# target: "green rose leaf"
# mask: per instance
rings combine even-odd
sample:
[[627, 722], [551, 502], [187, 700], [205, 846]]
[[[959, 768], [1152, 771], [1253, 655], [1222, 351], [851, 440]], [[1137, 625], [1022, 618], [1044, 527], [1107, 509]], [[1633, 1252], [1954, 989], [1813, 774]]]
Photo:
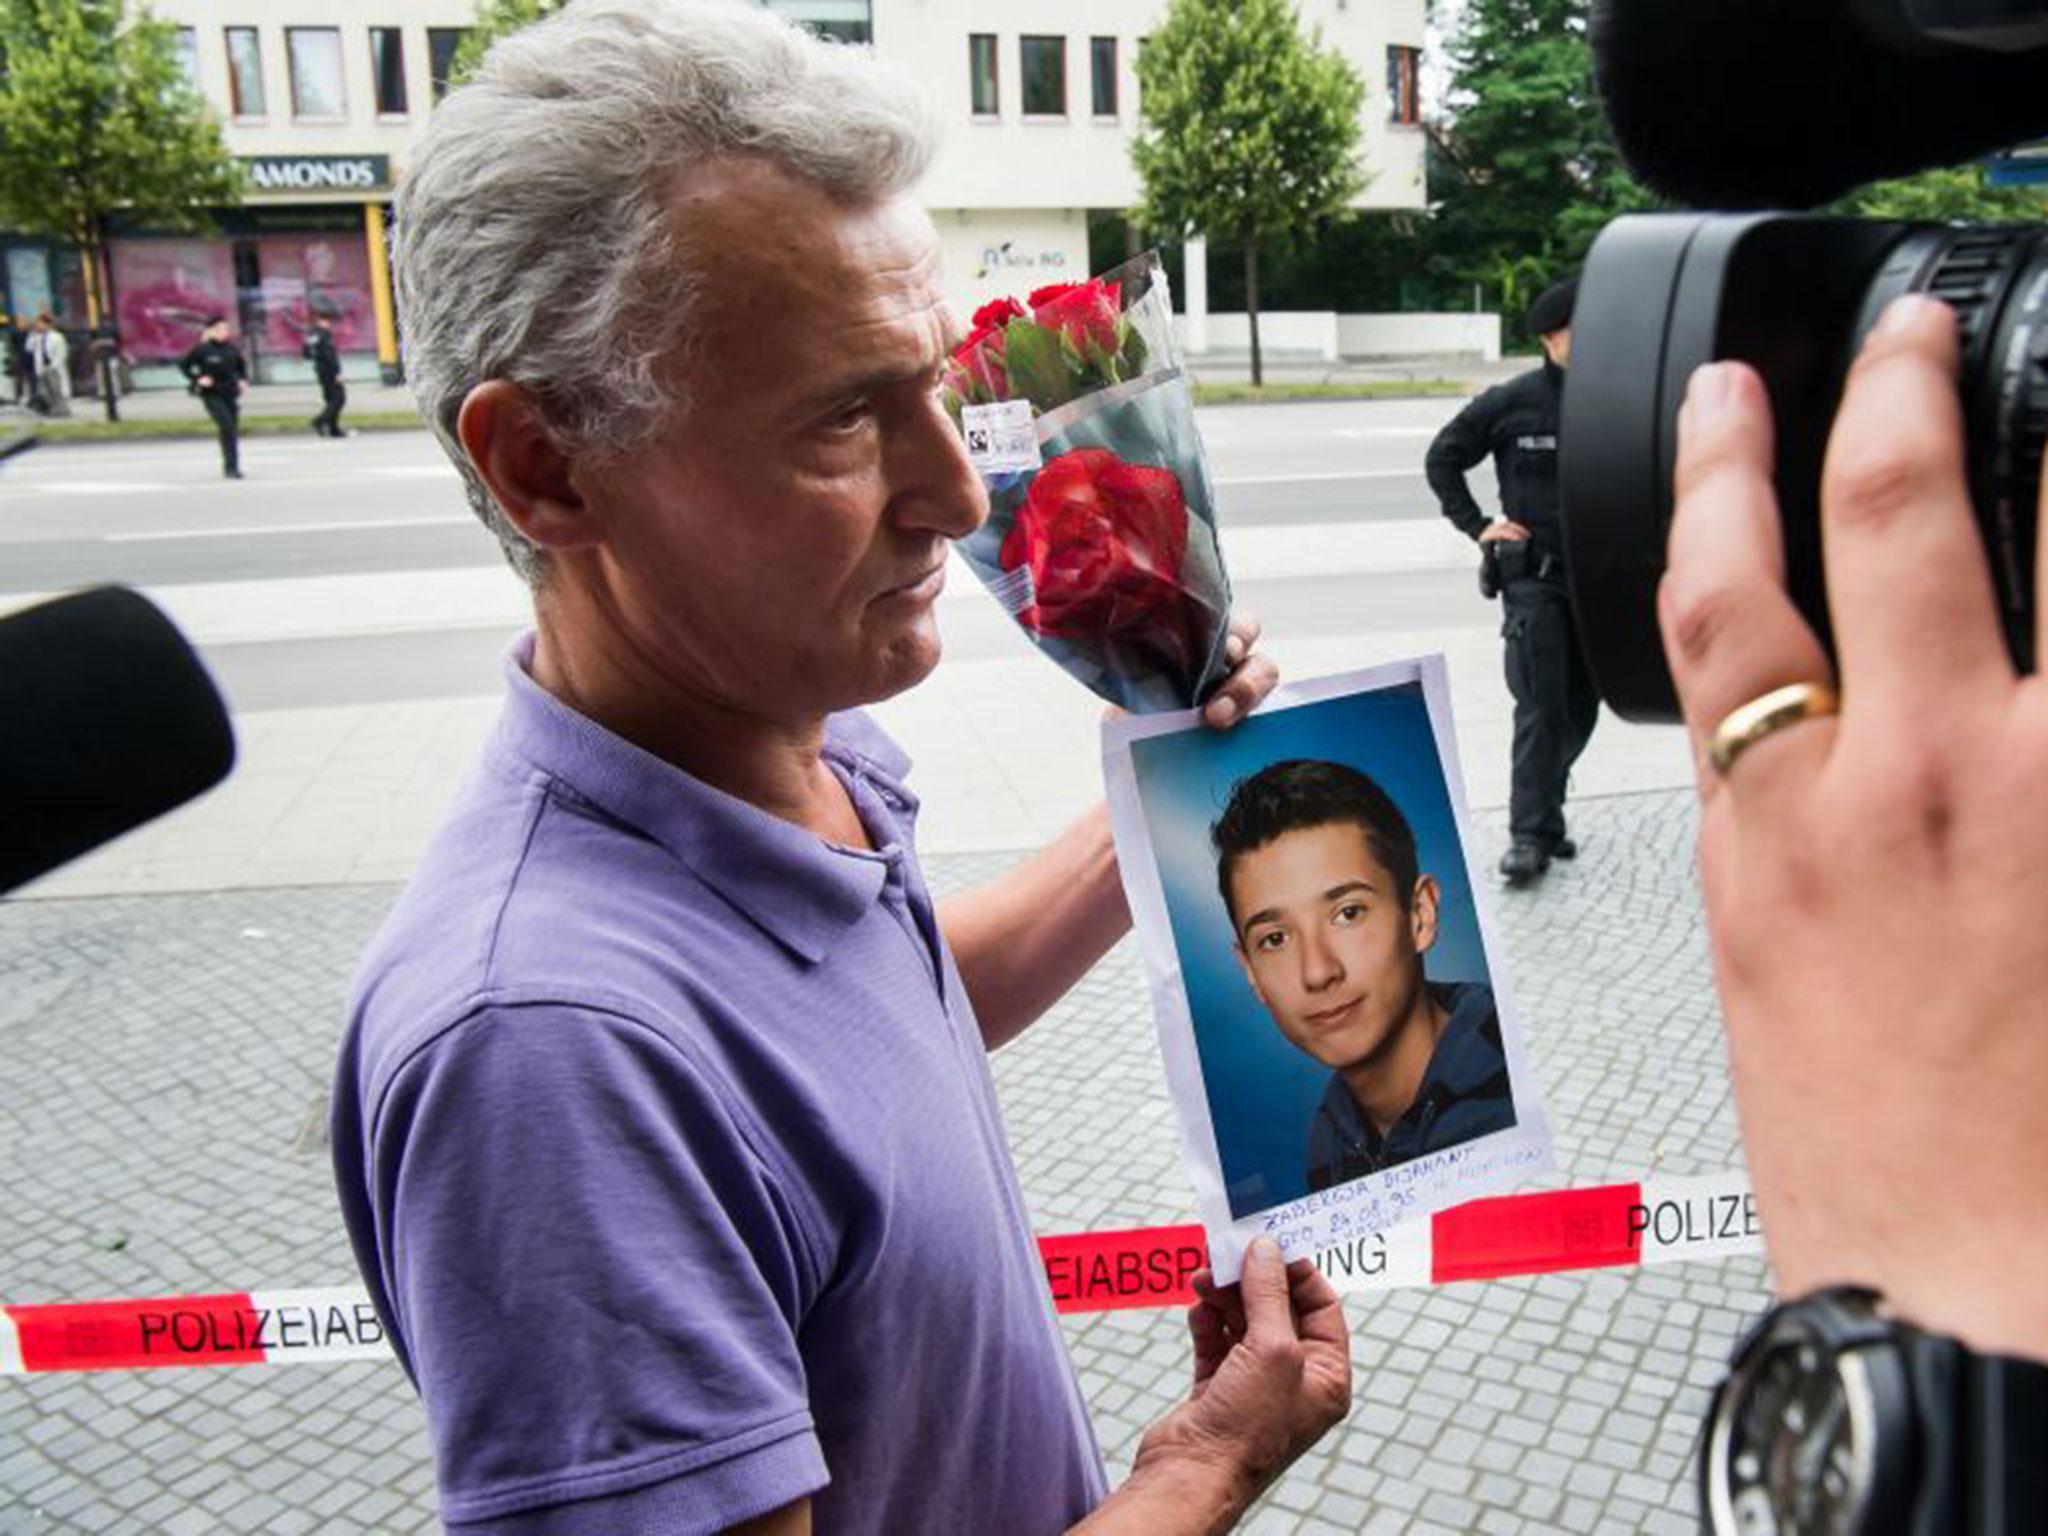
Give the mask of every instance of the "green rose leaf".
[[1003, 358], [1012, 397], [1027, 397], [1041, 413], [1057, 408], [1074, 396], [1069, 370], [1058, 333], [1027, 320], [1012, 320], [1005, 331]]
[[1138, 378], [1144, 371], [1147, 363], [1148, 349], [1138, 328], [1127, 312], [1118, 318], [1119, 358], [1117, 373], [1124, 379]]

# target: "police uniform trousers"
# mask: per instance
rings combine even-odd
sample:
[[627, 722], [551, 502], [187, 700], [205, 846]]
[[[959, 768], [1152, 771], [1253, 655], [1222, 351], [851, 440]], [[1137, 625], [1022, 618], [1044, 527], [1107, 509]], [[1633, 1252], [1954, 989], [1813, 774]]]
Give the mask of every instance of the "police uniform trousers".
[[1573, 623], [1567, 588], [1562, 580], [1527, 578], [1508, 583], [1503, 592], [1506, 679], [1515, 703], [1513, 733], [1510, 820], [1511, 838], [1553, 849], [1566, 834], [1564, 809], [1569, 773], [1591, 738], [1598, 716], [1599, 699]]
[[339, 379], [321, 381], [320, 386], [323, 404], [323, 408], [313, 421], [314, 430], [321, 436], [341, 436], [339, 420], [347, 399], [347, 391]]
[[220, 446], [224, 471], [236, 474], [239, 470], [238, 437], [239, 403], [233, 398], [209, 391], [202, 391], [200, 397], [203, 405], [215, 425]]

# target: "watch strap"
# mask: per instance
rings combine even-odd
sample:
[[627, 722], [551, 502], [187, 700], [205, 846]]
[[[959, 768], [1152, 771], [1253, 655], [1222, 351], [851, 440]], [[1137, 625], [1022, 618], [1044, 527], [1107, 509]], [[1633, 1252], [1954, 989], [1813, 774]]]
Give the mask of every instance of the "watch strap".
[[1958, 1526], [1973, 1536], [2005, 1536], [2048, 1530], [2048, 1363], [2005, 1356], [1977, 1355], [1958, 1348], [1966, 1440]]

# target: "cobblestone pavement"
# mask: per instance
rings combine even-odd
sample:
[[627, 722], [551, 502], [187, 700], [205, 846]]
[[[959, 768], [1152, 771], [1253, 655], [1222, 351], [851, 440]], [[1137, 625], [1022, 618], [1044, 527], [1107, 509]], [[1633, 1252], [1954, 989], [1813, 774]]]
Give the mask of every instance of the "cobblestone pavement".
[[[0, 904], [0, 1299], [16, 1303], [349, 1283], [355, 1278], [331, 1193], [320, 1122], [327, 1071], [352, 961], [394, 894], [385, 885]], [[1354, 1298], [1358, 1400], [1347, 1426], [1274, 1488], [1247, 1526], [1255, 1532], [1692, 1532], [1691, 1447], [1706, 1391], [1742, 1321], [1764, 1301], [1761, 1264], [1739, 1261], [1464, 1285]], [[357, 1364], [0, 1379], [0, 1533], [399, 1532], [436, 1529], [421, 1413], [396, 1365]], [[1657, 793], [1584, 803], [1574, 809], [1582, 857], [1499, 904], [1512, 974], [1558, 1131], [1562, 1184], [1721, 1170], [1739, 1161], [1691, 867], [1690, 797]], [[1124, 944], [1089, 975], [1051, 1019], [997, 1059], [997, 1078], [1040, 1231], [1120, 1227], [1192, 1220], [1135, 949]], [[1177, 1315], [1131, 1311], [1068, 1320], [1068, 1335], [1112, 1470], [1121, 1476], [1143, 1429], [1183, 1393], [1188, 1353]], [[930, 861], [940, 889], [972, 883], [1007, 861], [978, 855]], [[1499, 816], [1480, 819], [1483, 854], [1499, 853]]]

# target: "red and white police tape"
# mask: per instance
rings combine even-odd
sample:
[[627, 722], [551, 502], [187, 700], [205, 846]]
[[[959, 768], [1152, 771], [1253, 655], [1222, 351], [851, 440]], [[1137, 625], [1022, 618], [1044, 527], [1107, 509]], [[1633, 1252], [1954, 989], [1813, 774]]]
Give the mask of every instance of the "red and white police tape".
[[[1479, 1200], [1317, 1253], [1318, 1264], [1340, 1291], [1360, 1292], [1570, 1271], [1720, 1258], [1761, 1252], [1760, 1228], [1746, 1175], [1729, 1172]], [[273, 1364], [389, 1358], [384, 1330], [361, 1287], [332, 1287], [145, 1299], [0, 1307], [0, 1376], [64, 1371]], [[1056, 1307], [1062, 1314], [1185, 1304], [1193, 1300], [1189, 1279], [1207, 1261], [1203, 1229], [1189, 1225], [1045, 1237], [1038, 1242]]]

